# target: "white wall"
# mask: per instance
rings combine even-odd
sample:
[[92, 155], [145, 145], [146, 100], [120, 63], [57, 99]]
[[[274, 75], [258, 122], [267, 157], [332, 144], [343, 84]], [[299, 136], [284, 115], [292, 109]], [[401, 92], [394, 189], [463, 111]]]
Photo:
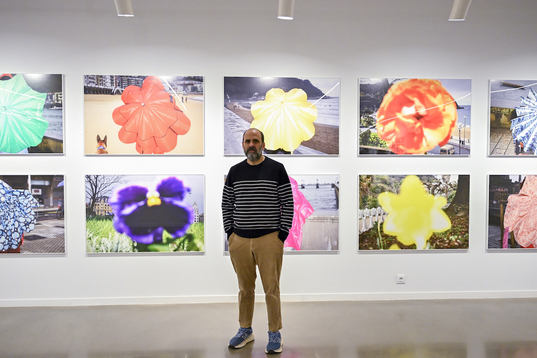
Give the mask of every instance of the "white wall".
[[[282, 280], [284, 300], [317, 300], [434, 298], [445, 297], [514, 297], [537, 296], [536, 252], [486, 253], [487, 204], [487, 174], [537, 173], [536, 158], [487, 158], [488, 79], [537, 79], [536, 7], [533, 0], [473, 0], [466, 22], [451, 23], [447, 20], [453, 1], [337, 0], [296, 0], [295, 21], [276, 20], [277, 0], [208, 0], [188, 1], [166, 0], [133, 0], [136, 18], [117, 18], [112, 0], [0, 1], [0, 70], [12, 73], [65, 73], [66, 155], [62, 157], [0, 157], [1, 174], [66, 174], [66, 218], [67, 254], [63, 256], [32, 256], [4, 255], [0, 256], [0, 306], [101, 304], [235, 301], [237, 288], [229, 257], [223, 255], [220, 202], [223, 175], [239, 158], [223, 158], [223, 76], [299, 76], [341, 78], [340, 156], [336, 158], [281, 158], [291, 174], [340, 173], [340, 250], [338, 255], [286, 255]], [[206, 253], [202, 256], [85, 257], [84, 175], [96, 173], [206, 174]], [[83, 157], [83, 74], [205, 75], [205, 157]], [[357, 158], [358, 77], [472, 78], [472, 158]], [[470, 248], [464, 252], [357, 253], [357, 175], [372, 174], [436, 174], [455, 173], [471, 175]], [[406, 273], [406, 285], [395, 285], [396, 273]]]

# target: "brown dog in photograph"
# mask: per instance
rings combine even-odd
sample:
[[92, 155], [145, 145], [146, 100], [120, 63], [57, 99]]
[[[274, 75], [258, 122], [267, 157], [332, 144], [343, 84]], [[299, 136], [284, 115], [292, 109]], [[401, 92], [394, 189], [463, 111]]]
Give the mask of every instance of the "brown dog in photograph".
[[98, 134], [97, 136], [97, 150], [96, 154], [108, 154], [107, 147], [107, 137], [106, 134], [102, 140]]

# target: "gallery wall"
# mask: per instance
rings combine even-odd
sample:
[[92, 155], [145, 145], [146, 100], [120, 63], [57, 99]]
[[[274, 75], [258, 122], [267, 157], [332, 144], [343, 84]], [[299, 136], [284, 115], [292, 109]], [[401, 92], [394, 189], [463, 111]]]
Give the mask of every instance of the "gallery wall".
[[[66, 230], [66, 253], [61, 255], [1, 255], [0, 268], [5, 278], [0, 294], [0, 306], [210, 302], [234, 302], [237, 290], [235, 275], [224, 249], [220, 206], [224, 173], [242, 157], [224, 157], [223, 80], [225, 76], [339, 77], [341, 81], [339, 157], [278, 157], [291, 175], [338, 174], [340, 182], [339, 223], [339, 251], [335, 253], [285, 254], [281, 289], [284, 301], [504, 297], [537, 297], [535, 250], [487, 251], [487, 186], [489, 174], [537, 174], [535, 158], [488, 158], [488, 88], [490, 79], [537, 79], [537, 44], [535, 18], [537, 11], [532, 0], [507, 0], [473, 1], [466, 22], [447, 22], [452, 2], [397, 1], [297, 1], [294, 21], [276, 20], [277, 1], [255, 0], [177, 2], [172, 0], [134, 1], [135, 18], [118, 18], [112, 0], [77, 1], [57, 0], [46, 2], [31, 0], [21, 2], [6, 2], [0, 5], [1, 72], [10, 73], [64, 73], [65, 151], [64, 156], [32, 156], [12, 155], [0, 157], [0, 174], [65, 174]], [[205, 154], [201, 156], [84, 156], [83, 76], [87, 74], [172, 75], [205, 76]], [[205, 250], [204, 254], [87, 256], [86, 252], [84, 175], [93, 174], [203, 174], [205, 178]], [[469, 158], [421, 157], [359, 157], [357, 147], [359, 95], [358, 79], [362, 77], [472, 79], [472, 152]], [[470, 238], [468, 251], [358, 252], [358, 178], [359, 174], [470, 174]], [[396, 274], [406, 274], [406, 284], [396, 284]]]

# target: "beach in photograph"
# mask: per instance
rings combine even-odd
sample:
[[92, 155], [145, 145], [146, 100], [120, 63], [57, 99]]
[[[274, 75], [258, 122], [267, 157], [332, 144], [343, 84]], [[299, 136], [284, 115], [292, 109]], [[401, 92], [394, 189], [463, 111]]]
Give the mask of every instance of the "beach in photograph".
[[[85, 154], [96, 154], [98, 145], [96, 139], [98, 134], [101, 138], [107, 137], [107, 150], [109, 154], [138, 154], [135, 143], [126, 144], [120, 141], [118, 137], [118, 132], [122, 128], [113, 121], [112, 114], [115, 108], [124, 105], [120, 95], [106, 95], [85, 94], [84, 99], [85, 137]], [[177, 146], [171, 151], [164, 154], [189, 155], [198, 155], [203, 154], [203, 95], [190, 95], [185, 103], [181, 103], [181, 99], [176, 98], [177, 105], [185, 114], [191, 122], [191, 129], [184, 135], [177, 136]]]

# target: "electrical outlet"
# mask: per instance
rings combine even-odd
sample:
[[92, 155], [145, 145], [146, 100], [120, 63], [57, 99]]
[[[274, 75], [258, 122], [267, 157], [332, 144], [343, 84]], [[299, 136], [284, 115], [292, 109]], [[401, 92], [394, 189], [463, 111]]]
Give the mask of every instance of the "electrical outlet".
[[404, 274], [396, 274], [396, 283], [399, 284], [405, 284], [406, 282], [406, 275]]

